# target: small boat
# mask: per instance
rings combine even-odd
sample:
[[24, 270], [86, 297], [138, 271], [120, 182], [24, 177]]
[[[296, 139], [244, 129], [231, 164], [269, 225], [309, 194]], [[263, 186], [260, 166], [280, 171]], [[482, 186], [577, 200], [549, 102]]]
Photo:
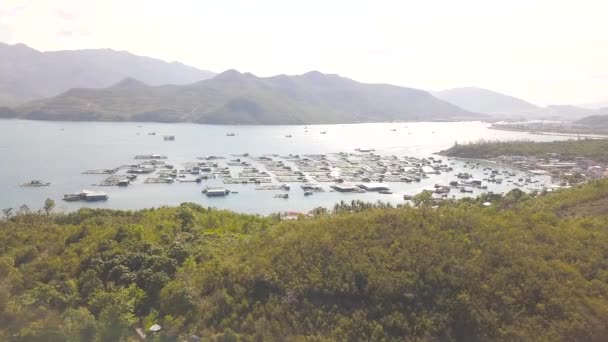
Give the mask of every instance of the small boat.
[[148, 133], [148, 135], [152, 136], [156, 135], [156, 132], [152, 132]]
[[128, 186], [130, 184], [130, 180], [127, 178], [123, 179], [122, 179], [117, 182], [117, 185], [120, 186]]
[[290, 134], [285, 136], [287, 138], [292, 138], [292, 135]]
[[378, 192], [381, 194], [392, 194], [394, 193], [389, 190], [382, 190]]
[[39, 187], [48, 186], [52, 183], [48, 182], [45, 182], [40, 180], [30, 180], [32, 181], [23, 184], [20, 186], [27, 187]]
[[289, 198], [289, 194], [275, 194], [274, 198], [288, 199]]
[[308, 191], [304, 191], [304, 195], [307, 196], [309, 196], [313, 194], [313, 191], [307, 190]]
[[326, 131], [321, 131], [320, 134], [326, 134]]
[[164, 140], [167, 141], [175, 141], [175, 136], [164, 136]]
[[413, 198], [413, 196], [411, 195], [407, 195], [407, 194], [403, 196], [403, 199], [406, 200], [412, 200]]
[[231, 137], [237, 136], [236, 135], [236, 134], [231, 132], [229, 133], [227, 133], [226, 136]]

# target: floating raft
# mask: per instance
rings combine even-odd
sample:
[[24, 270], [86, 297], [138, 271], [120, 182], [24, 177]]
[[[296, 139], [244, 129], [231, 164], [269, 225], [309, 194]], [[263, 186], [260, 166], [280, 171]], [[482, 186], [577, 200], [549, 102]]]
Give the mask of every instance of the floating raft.
[[270, 178], [253, 178], [255, 179], [249, 178], [224, 178], [223, 181], [224, 184], [253, 184], [268, 183], [272, 183], [272, 179]]
[[116, 173], [119, 169], [120, 168], [113, 168], [115, 169], [110, 169], [92, 170], [87, 170], [83, 172], [81, 173], [83, 174], [112, 174]]
[[148, 155], [137, 155], [133, 158], [135, 159], [146, 160], [158, 160], [165, 159], [169, 158], [165, 155], [150, 154]]

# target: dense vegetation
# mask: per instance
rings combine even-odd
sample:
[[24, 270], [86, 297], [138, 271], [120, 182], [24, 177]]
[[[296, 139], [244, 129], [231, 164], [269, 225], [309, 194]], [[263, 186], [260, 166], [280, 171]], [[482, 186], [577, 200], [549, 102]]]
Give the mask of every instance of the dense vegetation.
[[511, 141], [507, 142], [493, 141], [481, 141], [469, 144], [457, 144], [450, 148], [440, 153], [444, 155], [465, 158], [495, 158], [501, 156], [526, 156], [547, 157], [547, 153], [559, 153], [565, 159], [572, 159], [576, 157], [584, 157], [608, 162], [608, 139], [584, 139], [580, 140], [575, 140], [544, 142], [524, 141]]
[[283, 222], [277, 217], [258, 217], [208, 209], [192, 204], [133, 212], [84, 209], [68, 214], [53, 214], [53, 202], [48, 200], [42, 212], [32, 213], [25, 207], [14, 213], [8, 210], [0, 224], [0, 341], [105, 341], [136, 340], [135, 327], [147, 329], [156, 322], [164, 327], [155, 339], [179, 342], [194, 334], [206, 340], [234, 341], [305, 340], [372, 340], [376, 341], [433, 340], [484, 341], [490, 340], [599, 341], [608, 336], [608, 210], [579, 213], [578, 207], [602, 204], [608, 196], [608, 181], [599, 182], [534, 198], [516, 190], [503, 197], [487, 195], [479, 199], [435, 204], [427, 193], [415, 197], [416, 207], [391, 208], [354, 202], [337, 204], [332, 213], [317, 209], [317, 217]]

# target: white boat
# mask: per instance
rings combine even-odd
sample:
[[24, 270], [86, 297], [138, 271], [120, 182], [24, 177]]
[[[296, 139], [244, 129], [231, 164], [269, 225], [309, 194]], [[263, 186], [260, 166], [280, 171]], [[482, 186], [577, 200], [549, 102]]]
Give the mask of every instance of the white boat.
[[222, 197], [227, 195], [230, 194], [230, 190], [228, 190], [222, 187], [205, 187], [207, 188], [203, 189], [202, 193], [206, 194], [206, 196], [211, 197]]
[[97, 192], [93, 191], [83, 190], [81, 194], [81, 198], [86, 201], [101, 201], [106, 200], [110, 197], [104, 192]]
[[90, 201], [101, 201], [106, 200], [110, 197], [104, 192], [98, 192], [86, 190], [82, 190], [80, 193], [64, 194], [62, 200], [67, 201], [77, 201], [81, 200]]

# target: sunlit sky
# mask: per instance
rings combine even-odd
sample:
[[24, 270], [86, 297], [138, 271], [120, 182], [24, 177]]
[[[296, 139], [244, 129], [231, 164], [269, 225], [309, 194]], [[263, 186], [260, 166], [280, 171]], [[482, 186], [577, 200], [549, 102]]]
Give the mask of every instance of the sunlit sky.
[[23, 43], [39, 50], [109, 48], [174, 61], [217, 72], [233, 68], [263, 76], [279, 74], [299, 74], [312, 70], [338, 74], [363, 82], [380, 82], [432, 90], [465, 86], [478, 86], [520, 97], [541, 105], [608, 101], [608, 0], [475, 0], [363, 1], [313, 0], [299, 1], [277, 0], [181, 0], [165, 1], [143, 0], [0, 0], [0, 42]]

